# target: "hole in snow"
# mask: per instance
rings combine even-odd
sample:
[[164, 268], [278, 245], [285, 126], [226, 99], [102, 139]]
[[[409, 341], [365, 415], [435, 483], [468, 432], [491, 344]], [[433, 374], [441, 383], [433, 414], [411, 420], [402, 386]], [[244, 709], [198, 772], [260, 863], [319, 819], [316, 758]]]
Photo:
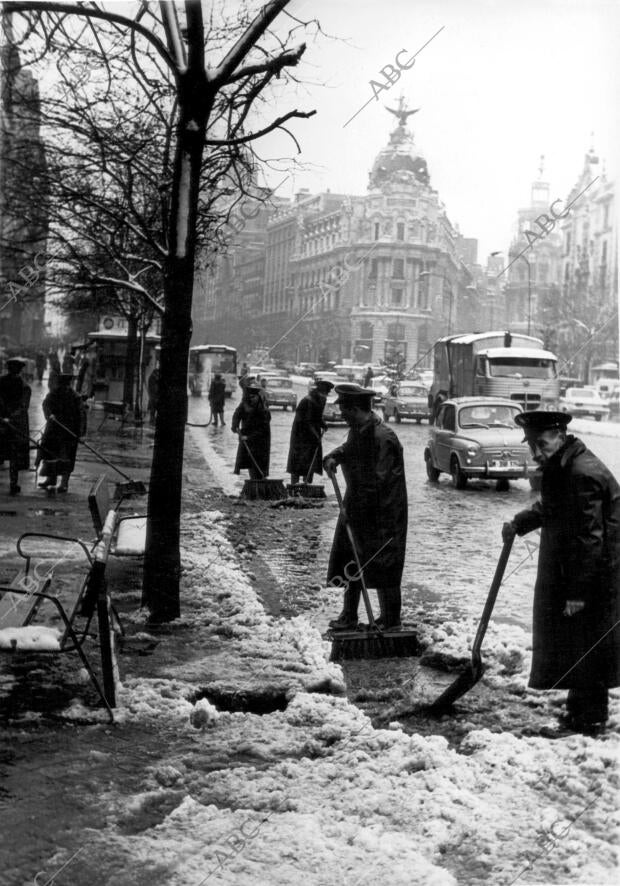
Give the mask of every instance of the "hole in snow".
[[233, 690], [217, 689], [202, 689], [188, 699], [195, 704], [200, 698], [205, 698], [220, 711], [227, 712], [241, 712], [262, 715], [271, 713], [275, 711], [284, 711], [288, 705], [288, 701], [285, 692], [280, 689]]

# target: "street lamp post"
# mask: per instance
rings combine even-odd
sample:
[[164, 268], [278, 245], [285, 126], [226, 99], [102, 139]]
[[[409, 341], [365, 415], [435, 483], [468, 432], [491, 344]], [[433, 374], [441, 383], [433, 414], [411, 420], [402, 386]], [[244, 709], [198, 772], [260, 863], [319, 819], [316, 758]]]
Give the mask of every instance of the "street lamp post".
[[531, 268], [530, 261], [523, 255], [518, 256], [526, 263], [528, 271], [528, 317], [527, 334], [530, 335], [531, 333], [531, 324], [532, 302], [531, 275]]

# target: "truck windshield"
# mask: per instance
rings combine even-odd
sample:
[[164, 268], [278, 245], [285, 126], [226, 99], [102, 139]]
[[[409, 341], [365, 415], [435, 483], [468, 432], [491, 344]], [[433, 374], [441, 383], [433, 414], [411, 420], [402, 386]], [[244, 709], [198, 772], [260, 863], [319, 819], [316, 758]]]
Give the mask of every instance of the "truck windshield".
[[521, 377], [547, 379], [556, 377], [555, 361], [545, 359], [535, 359], [520, 357], [502, 357], [489, 360], [489, 372], [491, 377]]

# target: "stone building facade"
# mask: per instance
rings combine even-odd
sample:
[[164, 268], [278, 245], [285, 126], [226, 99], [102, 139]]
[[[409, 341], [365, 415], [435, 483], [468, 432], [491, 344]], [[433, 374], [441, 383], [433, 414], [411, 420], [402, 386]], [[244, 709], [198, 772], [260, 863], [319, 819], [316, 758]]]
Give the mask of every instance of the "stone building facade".
[[0, 15], [2, 44], [0, 48], [0, 346], [8, 351], [31, 350], [40, 345], [44, 336], [45, 284], [45, 254], [48, 226], [47, 208], [40, 184], [45, 180], [45, 153], [40, 131], [40, 110], [38, 84], [29, 71], [22, 69], [18, 50], [14, 44], [9, 4]]

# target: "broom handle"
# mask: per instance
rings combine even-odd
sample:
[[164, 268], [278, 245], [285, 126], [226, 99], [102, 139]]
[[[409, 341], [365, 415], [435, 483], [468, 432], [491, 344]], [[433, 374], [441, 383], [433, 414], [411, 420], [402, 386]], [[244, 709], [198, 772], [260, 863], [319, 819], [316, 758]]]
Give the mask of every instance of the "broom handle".
[[119, 473], [125, 480], [132, 482], [130, 477], [126, 474], [100, 453], [92, 447], [83, 439], [74, 433], [57, 419], [54, 415], [50, 415], [50, 420], [56, 424], [69, 434], [94, 454], [102, 461]]
[[244, 445], [248, 454], [254, 465], [261, 475], [262, 479], [265, 479], [265, 475], [259, 466], [254, 458], [252, 453], [245, 439], [241, 438]]
[[378, 631], [373, 614], [361, 564], [355, 539], [352, 528], [349, 522], [348, 517], [338, 483], [334, 472], [327, 471], [332, 482], [338, 502], [340, 513], [351, 545], [361, 586], [362, 594], [369, 622], [369, 627]]
[[310, 476], [312, 472], [313, 474], [312, 468], [314, 464], [317, 453], [321, 444], [322, 434], [322, 430], [318, 436], [318, 441], [317, 446], [313, 454], [308, 471], [306, 475], [305, 480], [306, 485], [310, 485]]

